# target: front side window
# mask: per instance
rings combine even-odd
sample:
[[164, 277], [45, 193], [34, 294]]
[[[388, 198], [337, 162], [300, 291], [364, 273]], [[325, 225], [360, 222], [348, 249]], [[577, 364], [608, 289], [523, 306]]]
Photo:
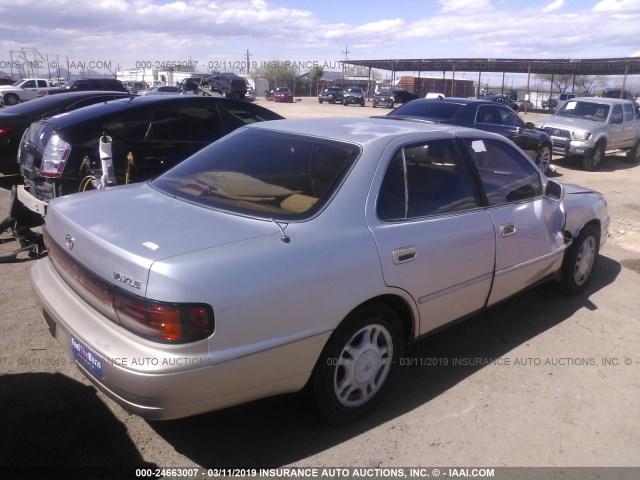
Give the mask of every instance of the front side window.
[[504, 142], [492, 139], [480, 139], [466, 138], [465, 143], [477, 170], [489, 204], [493, 206], [541, 196], [543, 189], [539, 173], [523, 154]]
[[205, 206], [265, 218], [288, 219], [298, 219], [310, 216], [321, 209], [333, 195], [360, 153], [360, 148], [352, 144], [287, 133], [256, 129], [245, 129], [224, 138], [200, 151], [186, 161], [157, 178], [151, 185], [168, 194]]
[[477, 206], [472, 183], [457, 158], [454, 140], [435, 140], [429, 142], [406, 146], [397, 151], [389, 165], [382, 183], [377, 203], [377, 214], [381, 220], [390, 221], [424, 217], [467, 210]]

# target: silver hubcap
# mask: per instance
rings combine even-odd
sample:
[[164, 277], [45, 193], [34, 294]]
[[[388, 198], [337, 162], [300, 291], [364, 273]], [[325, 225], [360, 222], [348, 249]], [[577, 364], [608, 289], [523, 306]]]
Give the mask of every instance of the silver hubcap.
[[575, 283], [580, 286], [584, 284], [588, 279], [594, 264], [596, 253], [596, 242], [594, 237], [589, 236], [581, 245], [577, 256], [574, 274]]
[[376, 324], [364, 327], [354, 334], [348, 341], [337, 360], [337, 365], [334, 375], [334, 390], [336, 397], [341, 404], [348, 407], [354, 407], [364, 404], [376, 394], [385, 382], [389, 372], [393, 355], [393, 346], [390, 333], [385, 327]]
[[549, 166], [551, 158], [551, 153], [549, 147], [543, 147], [539, 154], [536, 162], [540, 170], [544, 173], [546, 172]]

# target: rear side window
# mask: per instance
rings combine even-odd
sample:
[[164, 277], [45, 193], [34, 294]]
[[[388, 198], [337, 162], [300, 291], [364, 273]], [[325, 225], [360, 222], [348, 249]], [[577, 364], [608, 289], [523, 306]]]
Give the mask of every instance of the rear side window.
[[624, 120], [625, 122], [633, 120], [635, 116], [634, 113], [633, 105], [631, 104], [626, 103], [623, 105], [624, 111]]
[[542, 185], [539, 173], [523, 154], [504, 142], [491, 139], [474, 139], [466, 138], [465, 143], [476, 167], [489, 204], [494, 206], [541, 196], [542, 192]]
[[144, 137], [146, 142], [157, 141], [188, 142], [196, 142], [209, 143], [223, 136], [221, 125], [215, 106], [183, 105], [160, 109], [154, 112], [152, 121]]
[[390, 221], [424, 217], [467, 210], [477, 206], [472, 182], [457, 158], [454, 140], [435, 140], [430, 142], [404, 146], [394, 155], [385, 174], [376, 206], [378, 217], [382, 220]]

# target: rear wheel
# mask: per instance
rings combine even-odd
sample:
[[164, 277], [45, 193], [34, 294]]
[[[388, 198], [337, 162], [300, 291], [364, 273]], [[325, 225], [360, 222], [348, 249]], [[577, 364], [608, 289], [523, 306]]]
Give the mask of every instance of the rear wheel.
[[604, 142], [598, 142], [595, 147], [591, 155], [584, 156], [582, 159], [582, 165], [584, 169], [590, 171], [594, 171], [598, 169], [602, 162], [605, 156], [605, 146]]
[[566, 252], [563, 260], [561, 284], [565, 292], [570, 295], [575, 295], [584, 291], [592, 274], [599, 253], [600, 237], [600, 231], [596, 225], [590, 224], [585, 227], [580, 233], [571, 246]]
[[335, 330], [324, 349], [315, 367], [310, 384], [319, 411], [328, 422], [338, 425], [346, 423], [366, 415], [377, 406], [386, 390], [395, 371], [404, 346], [401, 322], [396, 312], [385, 304], [376, 303], [363, 306], [356, 310]]
[[626, 154], [625, 161], [632, 164], [636, 164], [640, 162], [640, 139], [631, 150]]

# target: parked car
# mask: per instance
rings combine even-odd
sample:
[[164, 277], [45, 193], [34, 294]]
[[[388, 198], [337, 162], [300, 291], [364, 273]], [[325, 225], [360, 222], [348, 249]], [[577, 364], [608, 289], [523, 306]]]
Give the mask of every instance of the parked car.
[[623, 90], [619, 88], [607, 88], [602, 91], [601, 97], [606, 98], [623, 99], [633, 101], [635, 101], [635, 97], [627, 90]]
[[541, 102], [541, 106], [543, 110], [547, 109], [551, 111], [554, 111], [557, 107], [558, 102], [558, 98], [553, 96], [552, 96], [545, 99]]
[[294, 97], [292, 93], [288, 87], [276, 87], [273, 92], [273, 96], [274, 102], [280, 102], [291, 103], [294, 101]]
[[415, 100], [399, 107], [388, 113], [387, 117], [399, 119], [404, 118], [417, 119], [429, 122], [456, 125], [470, 127], [500, 134], [510, 139], [517, 145], [533, 160], [543, 173], [547, 171], [551, 160], [552, 144], [549, 135], [540, 129], [536, 129], [533, 123], [523, 121], [510, 107], [494, 101], [481, 99], [470, 99], [449, 97], [441, 100], [427, 99]]
[[328, 422], [341, 424], [370, 413], [390, 389], [406, 344], [456, 320], [492, 306], [540, 282], [556, 280], [564, 291], [573, 295], [584, 291], [594, 270], [600, 248], [607, 238], [609, 219], [604, 196], [588, 189], [547, 179], [517, 147], [500, 135], [454, 126], [372, 119], [323, 118], [258, 123], [238, 130], [150, 182], [58, 198], [51, 202], [45, 223], [49, 256], [38, 261], [30, 273], [35, 294], [50, 331], [92, 383], [130, 412], [154, 419], [173, 419], [306, 388]]
[[405, 90], [393, 90], [394, 101], [397, 103], [405, 103], [409, 102], [418, 98], [418, 95], [411, 92], [409, 92]]
[[318, 96], [318, 100], [320, 104], [326, 102], [331, 104], [336, 103], [342, 103], [344, 96], [344, 91], [342, 87], [328, 87], [322, 92]]
[[554, 115], [540, 120], [537, 125], [548, 133], [553, 141], [553, 154], [579, 158], [585, 170], [593, 171], [599, 168], [608, 150], [620, 150], [627, 151], [626, 160], [634, 165], [640, 161], [640, 121], [637, 117], [637, 108], [633, 101], [596, 97], [574, 98], [565, 102]]
[[220, 94], [224, 97], [228, 97], [240, 99], [244, 99], [248, 86], [245, 79], [233, 73], [227, 73], [213, 72], [208, 78], [208, 82], [209, 90]]
[[529, 100], [524, 99], [520, 99], [515, 101], [516, 105], [516, 111], [520, 111], [524, 112], [531, 111], [534, 107], [534, 103]]
[[123, 85], [122, 81], [112, 78], [83, 78], [69, 81], [61, 87], [47, 89], [41, 92], [41, 95], [48, 95], [78, 91], [96, 91], [100, 90], [107, 91], [117, 91], [130, 93], [128, 89]]
[[365, 97], [364, 90], [360, 87], [348, 87], [344, 90], [343, 101], [343, 105], [347, 106], [351, 104], [356, 104], [360, 106], [364, 107], [366, 102]]
[[567, 101], [575, 98], [588, 97], [593, 97], [594, 95], [588, 92], [567, 92], [559, 94], [557, 103], [555, 108], [558, 109]]
[[137, 81], [122, 81], [123, 85], [129, 92], [134, 94], [138, 94], [150, 88], [146, 83], [147, 82]]
[[198, 93], [202, 81], [202, 77], [189, 77], [181, 80], [179, 84], [177, 85], [180, 89], [182, 93]]
[[[161, 86], [143, 90], [138, 92], [141, 95], [145, 96], [164, 95], [171, 95], [182, 94], [181, 88], [176, 86]], [[188, 93], [194, 93], [192, 92], [185, 92]]]
[[[113, 138], [112, 155], [118, 185], [125, 183], [125, 176], [132, 182], [146, 180], [177, 164], [215, 140], [246, 124], [267, 120], [282, 119], [280, 115], [262, 107], [242, 101], [192, 95], [140, 96], [91, 106], [62, 115], [55, 116], [32, 124], [23, 137], [19, 148], [18, 157], [25, 185], [17, 188], [17, 199], [30, 210], [45, 215], [48, 201], [53, 198], [78, 192], [82, 181], [89, 171], [99, 168], [98, 140], [105, 133]], [[133, 170], [127, 174], [127, 158], [130, 153], [133, 158]]]
[[512, 100], [508, 97], [504, 95], [486, 95], [481, 97], [484, 100], [496, 102], [501, 103], [508, 106], [514, 110], [514, 111], [518, 111], [519, 107], [518, 103]]
[[247, 87], [247, 88], [245, 96], [245, 100], [251, 101], [255, 101], [257, 96], [255, 91], [252, 87], [248, 86]]
[[52, 87], [52, 82], [46, 79], [38, 78], [26, 78], [15, 82], [11, 85], [0, 85], [0, 93], [3, 97], [3, 100], [6, 105], [15, 105], [21, 102], [25, 102], [37, 98], [50, 88]]
[[424, 98], [431, 99], [440, 99], [445, 98], [445, 95], [443, 93], [435, 92], [428, 92], [425, 96]]
[[0, 107], [3, 107], [4, 105], [4, 98], [1, 92], [0, 95]]
[[128, 93], [118, 92], [90, 91], [86, 92], [74, 92], [67, 95], [49, 96], [35, 99], [28, 102], [3, 109], [0, 113], [0, 171], [19, 169], [16, 160], [19, 143], [25, 130], [33, 123], [44, 117], [74, 110], [82, 107], [115, 99], [129, 97]]
[[372, 102], [372, 107], [375, 108], [380, 107], [393, 108], [395, 100], [393, 94], [390, 90], [381, 90], [374, 95]]

